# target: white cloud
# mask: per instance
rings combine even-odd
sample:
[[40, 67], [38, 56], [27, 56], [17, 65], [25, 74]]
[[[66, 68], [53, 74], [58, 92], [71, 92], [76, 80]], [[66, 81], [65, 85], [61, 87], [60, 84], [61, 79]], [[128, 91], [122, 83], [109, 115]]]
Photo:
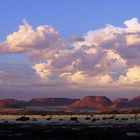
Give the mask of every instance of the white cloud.
[[[108, 24], [105, 28], [93, 31], [90, 31], [84, 36], [82, 41], [77, 40], [77, 43], [74, 39], [74, 42], [69, 49], [69, 46], [62, 49], [55, 53], [55, 55], [49, 59], [51, 63], [49, 64], [51, 68], [46, 68], [49, 70], [55, 75], [57, 74], [59, 79], [67, 81], [67, 83], [74, 83], [91, 85], [101, 84], [101, 85], [118, 83], [122, 79], [126, 79], [122, 76], [129, 74], [126, 72], [139, 62], [139, 55], [131, 57], [133, 53], [138, 52], [139, 48], [136, 46], [140, 43], [139, 40], [139, 35], [140, 25], [137, 19], [133, 18], [124, 22], [126, 27], [122, 28], [113, 26]], [[44, 59], [47, 57], [43, 53]], [[136, 82], [133, 80], [131, 80], [131, 83]], [[124, 81], [129, 81], [128, 79]]]
[[43, 49], [53, 48], [62, 46], [63, 42], [64, 41], [60, 40], [59, 35], [57, 31], [55, 31], [55, 29], [48, 25], [38, 26], [38, 27], [34, 29], [24, 20], [22, 25], [19, 26], [19, 30], [18, 31], [11, 34], [7, 36], [7, 40], [0, 44], [0, 52], [3, 53], [14, 53], [29, 52], [40, 49], [42, 50]]
[[124, 21], [124, 23], [128, 28], [128, 30], [132, 31], [130, 30], [135, 31], [137, 31], [135, 32], [140, 31], [140, 26], [139, 22], [137, 18], [131, 18], [133, 19]]
[[140, 53], [139, 54], [140, 48], [140, 25], [137, 19], [133, 17], [133, 19], [125, 21], [124, 23], [127, 27], [116, 27], [108, 24], [105, 28], [87, 32], [88, 33], [81, 37], [73, 36], [71, 42], [65, 41], [59, 37], [59, 33], [55, 29], [48, 25], [40, 26], [34, 29], [26, 22], [25, 22], [20, 26], [18, 31], [8, 36], [6, 40], [0, 44], [0, 53], [17, 53], [26, 52], [30, 59], [32, 67], [37, 75], [47, 83], [62, 83], [62, 88], [64, 85], [75, 85], [80, 87], [80, 85], [91, 86], [92, 88], [96, 86], [109, 85], [124, 83], [132, 84], [140, 81], [139, 77]]
[[136, 83], [140, 83], [140, 66], [135, 66], [133, 67], [128, 69], [127, 73], [125, 74], [127, 75], [122, 75], [119, 77], [119, 81], [117, 82], [122, 83], [126, 83], [131, 84]]
[[46, 80], [49, 79], [49, 78], [51, 74], [51, 72], [47, 64], [43, 63], [38, 63], [40, 64], [36, 64], [32, 67], [41, 78], [45, 78]]

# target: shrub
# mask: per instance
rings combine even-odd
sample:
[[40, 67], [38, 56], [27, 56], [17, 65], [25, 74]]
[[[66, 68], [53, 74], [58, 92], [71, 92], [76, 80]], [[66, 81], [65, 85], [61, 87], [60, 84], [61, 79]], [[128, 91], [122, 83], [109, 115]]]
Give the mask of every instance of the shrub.
[[21, 117], [16, 119], [16, 121], [29, 121], [30, 119], [30, 118], [25, 116], [21, 116]]
[[59, 121], [63, 121], [63, 119], [59, 119]]
[[93, 122], [96, 121], [96, 118], [93, 118], [92, 120]]
[[85, 120], [90, 120], [91, 118], [90, 117], [86, 117]]
[[79, 123], [79, 121], [77, 120], [74, 122]]
[[41, 114], [41, 116], [46, 116], [46, 114]]
[[4, 123], [8, 123], [9, 122], [5, 120]]
[[125, 120], [130, 120], [127, 118], [125, 118]]
[[105, 120], [108, 118], [104, 117], [101, 119]]
[[70, 120], [73, 121], [77, 121], [78, 118], [76, 117], [71, 117]]
[[121, 118], [121, 120], [125, 120], [125, 118]]
[[49, 121], [52, 119], [50, 118], [45, 119]]
[[37, 121], [37, 119], [35, 118], [33, 118], [32, 121]]
[[112, 117], [108, 117], [108, 119], [114, 119], [116, 117], [114, 116], [110, 116]]

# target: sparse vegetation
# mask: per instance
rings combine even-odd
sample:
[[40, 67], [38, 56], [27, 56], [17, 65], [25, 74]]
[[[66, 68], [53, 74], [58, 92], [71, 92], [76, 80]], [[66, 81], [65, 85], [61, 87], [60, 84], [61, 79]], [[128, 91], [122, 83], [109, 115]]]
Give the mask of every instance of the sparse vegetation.
[[[51, 115], [49, 114], [43, 117], [42, 115], [25, 115], [21, 116], [11, 115], [11, 119], [10, 116], [10, 115], [1, 116], [1, 120], [3, 124], [5, 122], [3, 121], [8, 121], [8, 123], [15, 121], [16, 124], [16, 121], [22, 121], [20, 122], [28, 121], [28, 123], [32, 123], [37, 121], [39, 123], [52, 123], [54, 124], [56, 122], [61, 124], [66, 123], [68, 122], [73, 124], [78, 122], [84, 124], [91, 122], [94, 122], [94, 124], [101, 124], [99, 125], [106, 124], [130, 124], [128, 123], [133, 124], [139, 123], [140, 125], [140, 114], [138, 114], [136, 118], [134, 114], [124, 114], [120, 115], [101, 114], [95, 114], [94, 117], [89, 116], [91, 115], [83, 114], [74, 114], [71, 116], [70, 114], [66, 115], [64, 114], [58, 115]], [[113, 117], [114, 116], [116, 117]]]
[[0, 139], [2, 140], [6, 139], [10, 140], [14, 139], [15, 140], [47, 140], [45, 139], [50, 140], [83, 140], [107, 140], [139, 140], [140, 138], [140, 130], [138, 125], [122, 125], [120, 124], [116, 126], [116, 125], [107, 126], [103, 128], [102, 125], [94, 125], [94, 127], [89, 127], [89, 125], [82, 125], [76, 121], [75, 125], [64, 125], [66, 124], [61, 125], [53, 124], [55, 125], [47, 124], [49, 125], [44, 125], [37, 123], [29, 125], [26, 127], [27, 125], [23, 123], [24, 124], [17, 125], [19, 124], [1, 124]]

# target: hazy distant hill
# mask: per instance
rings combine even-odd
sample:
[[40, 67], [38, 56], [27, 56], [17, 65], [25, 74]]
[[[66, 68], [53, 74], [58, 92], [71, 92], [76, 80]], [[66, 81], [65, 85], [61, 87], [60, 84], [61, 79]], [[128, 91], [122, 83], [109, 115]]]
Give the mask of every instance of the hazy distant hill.
[[129, 107], [129, 100], [126, 98], [118, 98], [116, 99], [115, 99], [112, 101], [115, 107]]
[[31, 100], [27, 102], [27, 106], [63, 106], [70, 105], [78, 100], [79, 99], [75, 99], [61, 98], [35, 98], [31, 99]]
[[129, 100], [126, 98], [120, 98], [113, 100], [113, 104], [117, 107], [128, 107], [126, 108], [135, 107], [140, 107], [140, 96], [136, 96], [138, 97], [135, 97]]

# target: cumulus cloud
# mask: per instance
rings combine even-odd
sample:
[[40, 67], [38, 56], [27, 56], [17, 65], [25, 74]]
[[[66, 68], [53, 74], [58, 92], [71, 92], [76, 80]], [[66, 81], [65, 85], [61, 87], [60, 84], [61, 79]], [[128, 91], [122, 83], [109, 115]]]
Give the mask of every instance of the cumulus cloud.
[[51, 61], [50, 65], [53, 73], [57, 73], [60, 78], [62, 77], [68, 81], [87, 84], [86, 80], [87, 81], [91, 81], [93, 85], [98, 83], [100, 84], [104, 83], [118, 83], [118, 80], [122, 79], [123, 76], [127, 74], [128, 69], [129, 69], [135, 65], [138, 65], [139, 61], [140, 58], [138, 53], [140, 48], [138, 47], [139, 41], [139, 33], [140, 27], [139, 29], [140, 24], [136, 18], [134, 18], [126, 21], [123, 23], [127, 26], [123, 28], [112, 26], [114, 25], [107, 25], [105, 28], [93, 31], [90, 31], [84, 36], [81, 38], [85, 38], [81, 41], [77, 40], [75, 43], [75, 40], [71, 48], [72, 49], [66, 48], [64, 49], [60, 52], [55, 54], [55, 56], [49, 61]]
[[135, 66], [133, 67], [128, 69], [127, 73], [125, 74], [127, 75], [121, 75], [119, 78], [119, 82], [122, 83], [131, 83], [129, 84], [136, 83], [140, 83], [140, 66]]
[[34, 29], [25, 21], [19, 26], [19, 30], [9, 35], [5, 41], [0, 44], [0, 53], [27, 53], [31, 63], [31, 66], [40, 79], [49, 84], [54, 83], [59, 83], [63, 84], [60, 86], [68, 85], [75, 85], [79, 87], [83, 85], [94, 88], [96, 85], [100, 86], [121, 85], [121, 83], [125, 83], [133, 85], [140, 82], [140, 52], [140, 24], [137, 18], [132, 18], [132, 19], [124, 21], [125, 27], [118, 27], [111, 25], [107, 25], [104, 28], [87, 32], [84, 36], [80, 37], [74, 36], [70, 37], [70, 42], [64, 40], [60, 38], [59, 34], [53, 27], [46, 25], [40, 26]]
[[36, 64], [31, 68], [35, 69], [37, 74], [42, 78], [46, 77], [44, 78], [48, 79], [49, 78], [51, 74], [50, 69], [49, 69], [47, 64], [43, 63], [39, 63], [41, 64]]
[[2, 43], [0, 45], [0, 52], [3, 53], [18, 53], [29, 52], [40, 49], [42, 50], [43, 49], [53, 48], [62, 46], [63, 42], [64, 41], [60, 40], [58, 33], [55, 29], [48, 25], [38, 26], [38, 27], [34, 29], [24, 20], [22, 25], [20, 25], [18, 31], [11, 34], [7, 36], [6, 40]]
[[140, 26], [139, 22], [137, 18], [132, 18], [131, 20], [127, 20], [123, 23], [126, 25], [130, 31], [132, 30], [133, 31], [137, 31], [135, 32], [140, 31]]

